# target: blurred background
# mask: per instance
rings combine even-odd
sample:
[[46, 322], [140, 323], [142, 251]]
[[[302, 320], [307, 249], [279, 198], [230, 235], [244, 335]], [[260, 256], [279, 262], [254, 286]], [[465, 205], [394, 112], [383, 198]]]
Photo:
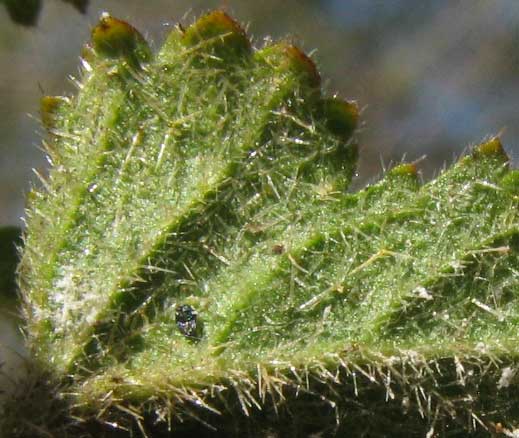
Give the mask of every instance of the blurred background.
[[31, 27], [18, 25], [9, 18], [5, 4], [0, 7], [0, 225], [22, 225], [24, 194], [35, 180], [32, 167], [44, 173], [47, 165], [44, 155], [39, 149], [41, 129], [38, 120], [39, 98], [45, 94], [69, 94], [74, 92], [68, 76], [76, 75], [80, 48], [89, 37], [90, 30], [103, 10], [131, 22], [158, 48], [170, 28], [178, 22], [189, 24], [200, 14], [214, 8], [223, 8], [245, 25], [256, 45], [261, 45], [266, 35], [276, 39], [289, 36], [317, 61], [326, 92], [357, 100], [363, 110], [363, 124], [360, 134], [361, 158], [356, 186], [361, 186], [378, 174], [392, 161], [414, 160], [427, 155], [421, 166], [425, 180], [445, 164], [451, 163], [467, 147], [493, 134], [501, 133], [506, 149], [516, 165], [519, 159], [519, 0], [310, 0], [126, 0], [90, 1], [84, 15], [73, 6], [74, 0], [43, 0], [37, 23]]

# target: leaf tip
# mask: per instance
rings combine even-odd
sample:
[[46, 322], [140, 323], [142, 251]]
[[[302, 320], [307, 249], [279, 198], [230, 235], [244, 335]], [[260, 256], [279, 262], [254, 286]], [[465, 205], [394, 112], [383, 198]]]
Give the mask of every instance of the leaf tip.
[[359, 117], [359, 109], [356, 102], [339, 99], [334, 97], [323, 101], [324, 105], [324, 112], [328, 129], [337, 136], [347, 139], [351, 136], [357, 126]]
[[315, 64], [312, 59], [296, 46], [285, 41], [264, 47], [264, 48], [255, 53], [257, 58], [264, 61], [275, 69], [279, 74], [288, 73], [296, 76], [302, 85], [312, 90], [320, 89], [321, 79], [319, 73]]
[[55, 127], [57, 113], [62, 106], [68, 102], [67, 98], [60, 96], [43, 96], [40, 101], [40, 112], [41, 120], [44, 126], [49, 130]]
[[149, 57], [149, 49], [142, 35], [132, 26], [126, 22], [113, 17], [104, 12], [101, 16], [99, 23], [93, 28], [91, 40], [92, 46], [96, 53], [102, 57], [111, 58], [127, 57], [145, 60]]
[[207, 43], [204, 47], [210, 47], [211, 49], [226, 50], [239, 53], [248, 52], [251, 50], [250, 42], [244, 30], [237, 22], [224, 12], [220, 10], [216, 10], [200, 18], [183, 32], [182, 40], [185, 45], [191, 47]]
[[504, 158], [506, 162], [509, 159], [502, 145], [500, 138], [496, 136], [485, 142], [475, 147], [473, 151], [473, 156], [477, 158], [478, 157], [489, 157], [494, 156]]

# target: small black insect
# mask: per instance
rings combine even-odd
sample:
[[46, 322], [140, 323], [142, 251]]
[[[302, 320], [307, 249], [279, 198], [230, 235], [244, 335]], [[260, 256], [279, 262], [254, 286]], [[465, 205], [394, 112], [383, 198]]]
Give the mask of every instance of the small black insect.
[[185, 336], [189, 338], [198, 339], [197, 330], [197, 313], [195, 309], [188, 305], [184, 304], [176, 307], [175, 316], [175, 321], [178, 328], [181, 333]]

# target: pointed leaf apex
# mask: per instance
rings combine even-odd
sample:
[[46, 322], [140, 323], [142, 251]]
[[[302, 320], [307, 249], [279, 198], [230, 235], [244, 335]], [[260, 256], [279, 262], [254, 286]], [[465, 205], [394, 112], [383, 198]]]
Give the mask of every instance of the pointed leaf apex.
[[320, 77], [315, 64], [306, 54], [297, 47], [286, 42], [280, 42], [266, 47], [256, 53], [257, 58], [265, 61], [281, 73], [285, 72], [289, 72], [298, 76], [303, 84], [311, 89], [319, 89], [320, 85]]
[[501, 141], [499, 137], [494, 137], [486, 142], [479, 145], [474, 149], [473, 153], [474, 157], [487, 156], [497, 156], [505, 158], [506, 162], [509, 159], [502, 145]]
[[324, 110], [328, 128], [335, 134], [344, 138], [348, 138], [351, 136], [357, 125], [359, 117], [359, 109], [357, 103], [354, 101], [348, 101], [337, 98], [336, 97], [324, 100]]
[[316, 66], [312, 59], [307, 55], [300, 49], [293, 45], [289, 45], [285, 48], [285, 52], [290, 62], [291, 67], [306, 74], [309, 80], [309, 85], [316, 88], [320, 86], [320, 76]]
[[99, 22], [92, 31], [92, 45], [96, 53], [102, 57], [111, 58], [127, 57], [133, 61], [146, 60], [150, 57], [150, 50], [141, 34], [132, 26], [124, 21], [115, 18], [106, 13], [102, 14]]
[[249, 52], [251, 49], [250, 42], [241, 26], [234, 20], [224, 12], [219, 9], [202, 17], [184, 31], [182, 38], [185, 45], [191, 47], [199, 45], [213, 49], [226, 50], [230, 50], [237, 53]]
[[67, 98], [60, 96], [45, 96], [41, 98], [40, 105], [40, 113], [42, 122], [45, 127], [49, 130], [55, 127], [56, 117], [58, 111], [60, 107], [68, 102]]

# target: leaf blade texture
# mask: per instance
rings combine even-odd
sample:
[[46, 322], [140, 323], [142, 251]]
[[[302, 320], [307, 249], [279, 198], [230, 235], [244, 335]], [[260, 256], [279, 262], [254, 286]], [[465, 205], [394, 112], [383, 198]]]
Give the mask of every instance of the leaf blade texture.
[[[315, 393], [307, 377], [357, 393], [356, 375], [367, 377], [363, 385], [377, 385], [393, 395], [387, 372], [392, 369], [401, 402], [432, 422], [440, 415], [451, 418], [458, 407], [444, 385], [431, 390], [438, 410], [424, 413], [419, 397], [411, 403], [407, 394], [427, 386], [436, 363], [439, 375], [443, 358], [454, 365], [454, 379], [465, 379], [466, 362], [484, 363], [497, 355], [506, 363], [515, 357], [517, 336], [518, 262], [518, 171], [509, 169], [508, 159], [498, 138], [489, 138], [432, 181], [421, 185], [415, 165], [403, 163], [389, 171], [381, 180], [355, 193], [347, 192], [358, 154], [355, 133], [360, 111], [355, 103], [322, 94], [319, 75], [313, 61], [288, 41], [253, 49], [243, 29], [223, 12], [215, 10], [188, 27], [175, 29], [155, 56], [142, 37], [131, 25], [107, 15], [103, 15], [83, 53], [79, 94], [68, 98], [47, 97], [42, 100], [42, 119], [49, 133], [45, 147], [54, 166], [44, 187], [31, 192], [27, 211], [28, 225], [20, 274], [29, 341], [35, 355], [58, 375], [74, 375], [80, 404], [94, 410], [107, 395], [157, 413], [164, 409], [177, 420], [191, 402], [210, 415], [222, 408], [215, 391], [226, 401], [233, 397], [245, 417], [269, 404], [275, 410], [285, 402], [284, 391]], [[347, 382], [339, 386], [338, 372], [344, 373]], [[494, 377], [505, 367], [495, 366]], [[396, 372], [396, 363], [407, 372]]]

